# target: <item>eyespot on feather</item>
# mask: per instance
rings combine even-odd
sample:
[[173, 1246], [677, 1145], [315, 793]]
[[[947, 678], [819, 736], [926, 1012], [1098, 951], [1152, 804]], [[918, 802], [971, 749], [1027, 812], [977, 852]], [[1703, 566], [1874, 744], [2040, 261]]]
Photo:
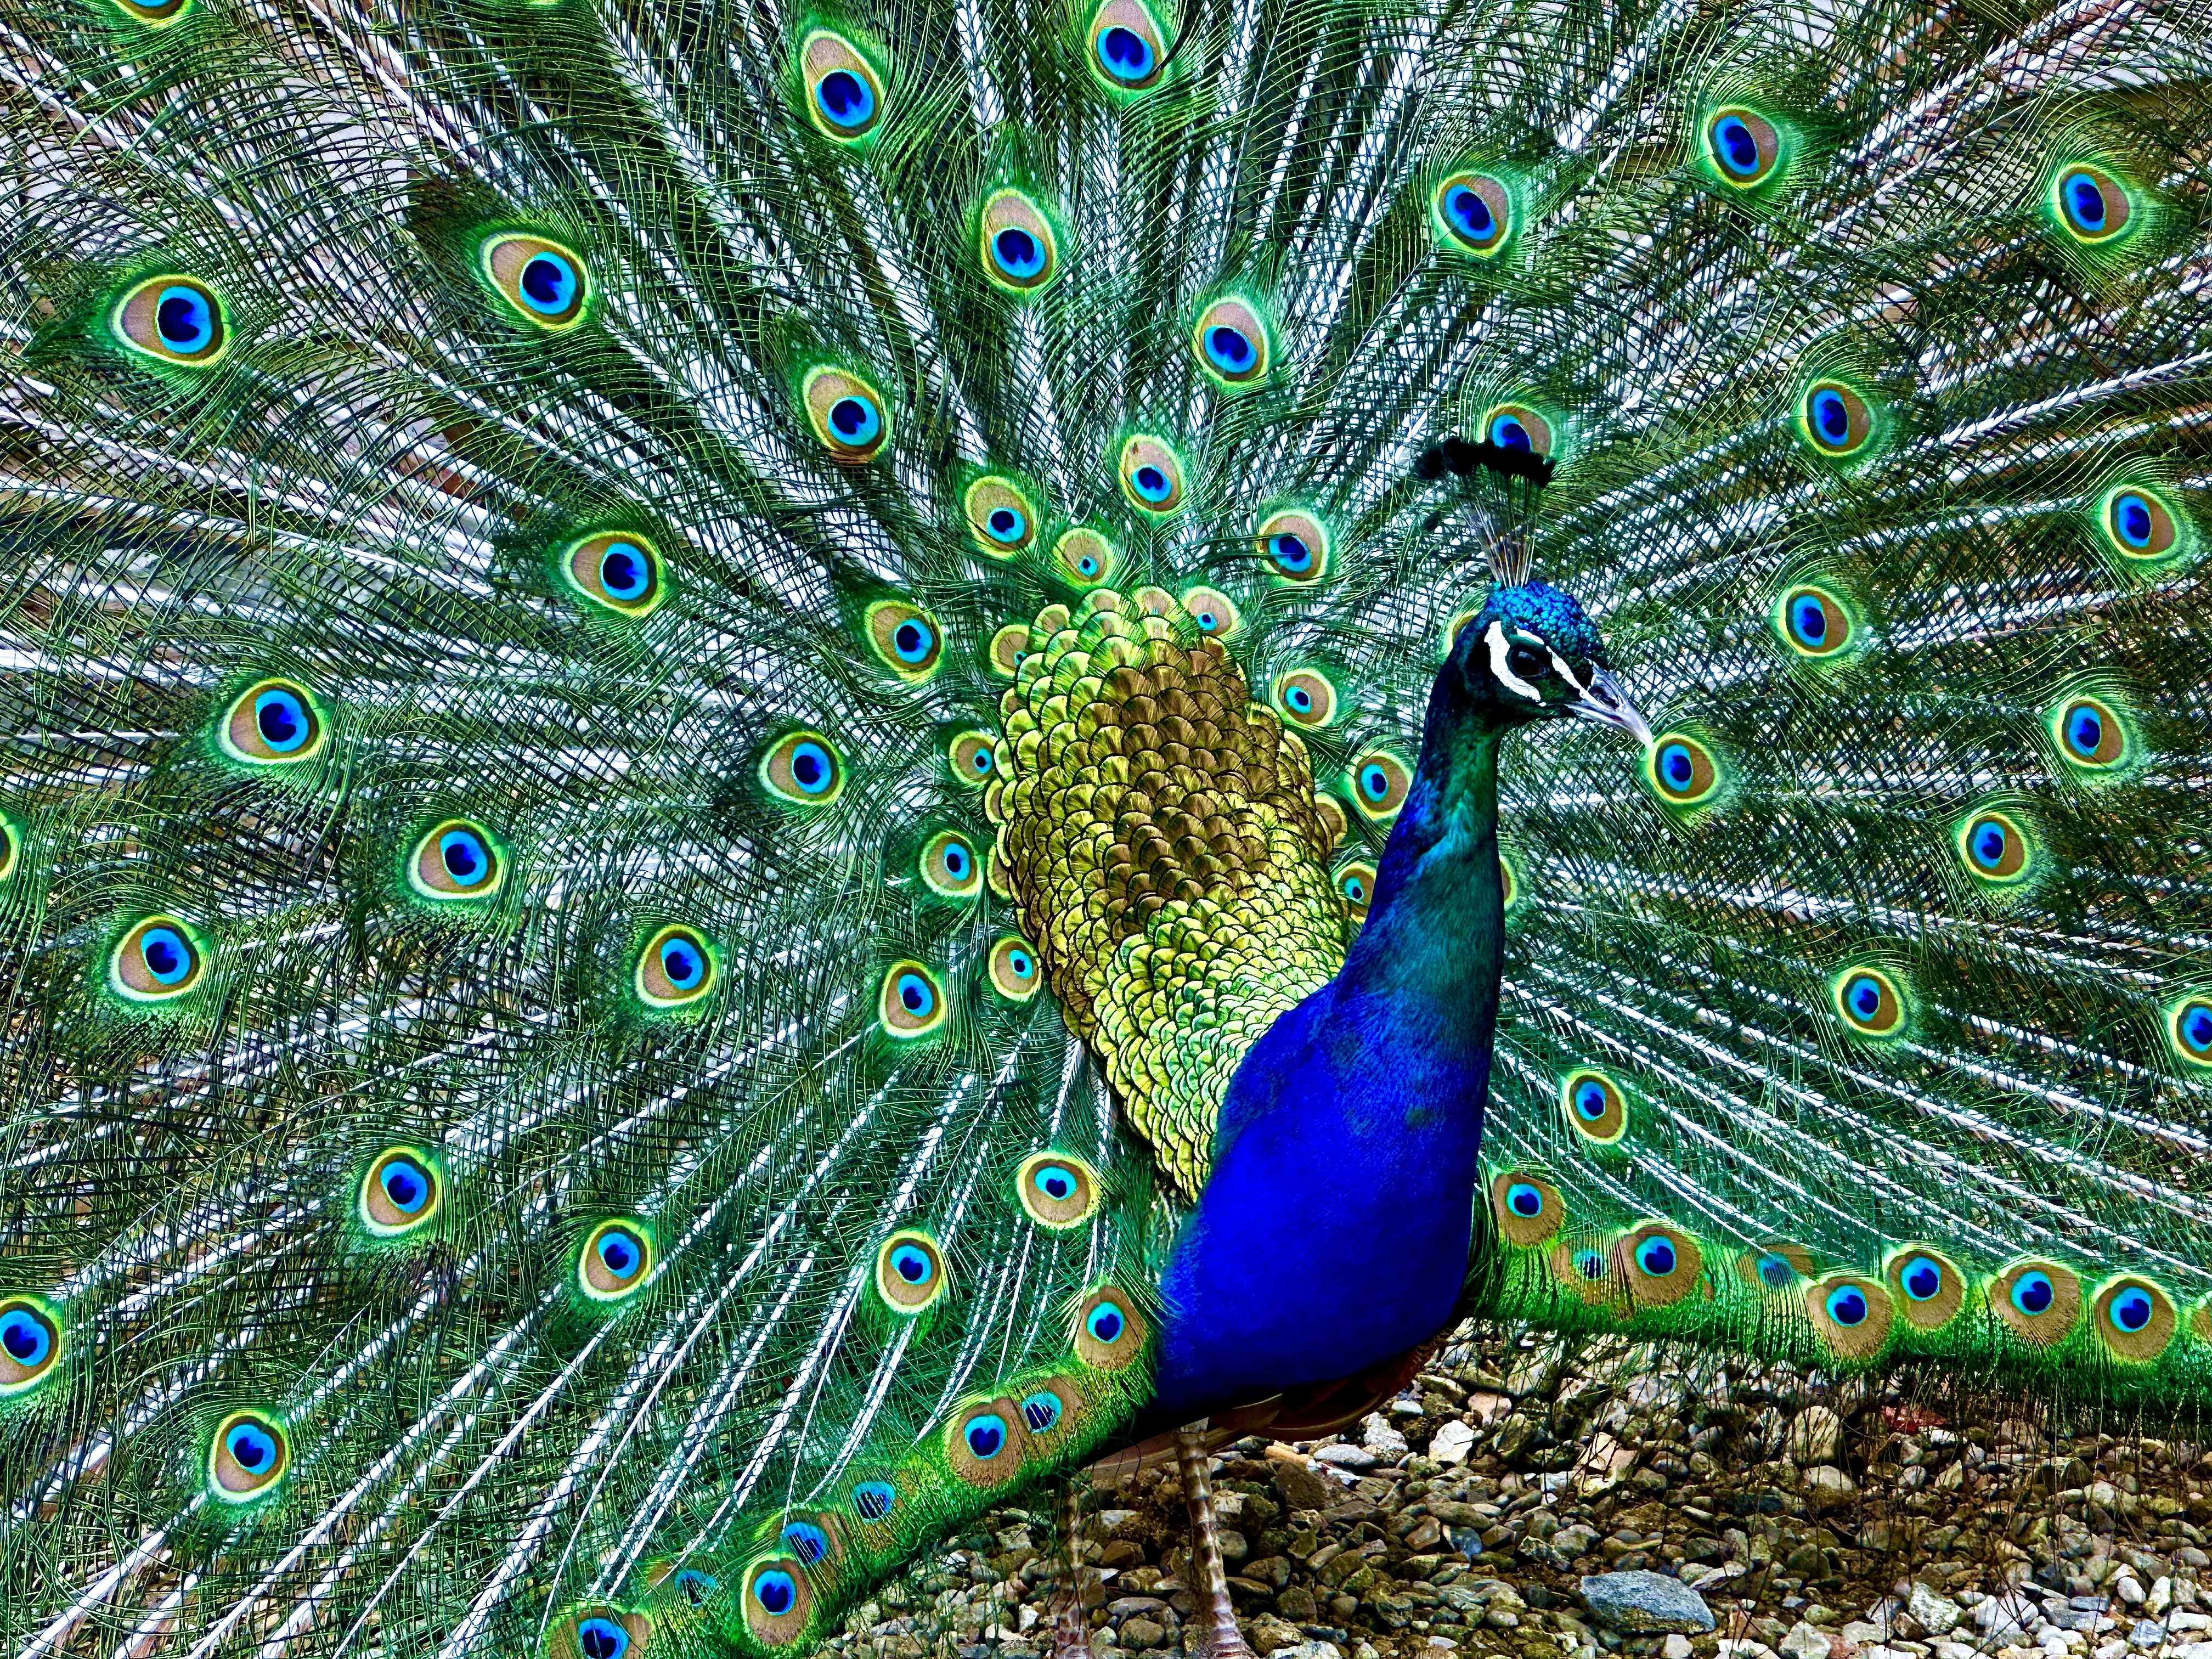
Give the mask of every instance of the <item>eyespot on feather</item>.
[[275, 1417], [255, 1410], [233, 1412], [217, 1425], [208, 1454], [208, 1474], [210, 1495], [222, 1503], [237, 1504], [250, 1502], [272, 1492], [289, 1468], [290, 1449], [285, 1428]]
[[945, 1456], [955, 1474], [966, 1484], [981, 1491], [1004, 1486], [1021, 1474], [1027, 1436], [1018, 1403], [1009, 1397], [999, 1396], [955, 1410], [948, 1422], [943, 1442]]
[[1904, 1034], [1911, 1006], [1901, 981], [1886, 969], [1869, 963], [1846, 968], [1830, 981], [1832, 1007], [1846, 1029], [1856, 1036], [1885, 1040]]
[[2123, 1274], [2112, 1279], [2098, 1290], [2092, 1304], [2092, 1328], [2107, 1353], [2125, 1364], [2141, 1364], [2154, 1363], [2164, 1354], [2179, 1330], [2179, 1320], [2171, 1297], [2154, 1281], [2132, 1274]]
[[2084, 161], [2055, 169], [2049, 202], [2051, 216], [2059, 230], [2077, 243], [2091, 246], [2107, 245], [2122, 235], [2136, 215], [2131, 193], [2111, 171]]
[[1736, 1263], [1739, 1279], [1753, 1289], [1766, 1291], [1788, 1291], [1802, 1280], [1817, 1277], [1820, 1270], [1818, 1261], [1804, 1246], [1794, 1241], [1769, 1239], [1740, 1253]]
[[272, 678], [258, 681], [233, 699], [216, 728], [218, 747], [231, 759], [258, 767], [283, 767], [313, 758], [325, 748], [328, 727], [318, 701], [303, 687], [291, 680]]
[[118, 9], [132, 20], [157, 28], [177, 21], [195, 8], [195, 0], [113, 0]]
[[1884, 1278], [1891, 1291], [1893, 1308], [1909, 1325], [1922, 1332], [1933, 1332], [1947, 1328], [1966, 1304], [1966, 1283], [1963, 1274], [1945, 1254], [1923, 1245], [1908, 1244], [1891, 1253], [1884, 1267]]
[[802, 730], [787, 734], [768, 750], [758, 769], [762, 783], [773, 795], [799, 805], [823, 805], [835, 800], [843, 789], [844, 770], [840, 756], [828, 738], [817, 732]]
[[746, 1569], [742, 1580], [741, 1602], [747, 1634], [766, 1647], [785, 1647], [799, 1643], [811, 1626], [813, 1610], [812, 1589], [803, 1564], [793, 1555], [781, 1554], [752, 1562]]
[[1165, 71], [1170, 52], [1165, 35], [1149, 9], [1139, 0], [1107, 0], [1094, 11], [1087, 33], [1090, 63], [1093, 74], [1109, 89], [1122, 93], [1143, 91], [1157, 84]]
[[1013, 557], [1032, 544], [1038, 532], [1038, 512], [1028, 495], [1012, 479], [991, 474], [973, 481], [963, 493], [963, 510], [975, 544], [988, 555], [1000, 559]]
[[1814, 661], [1832, 661], [1852, 647], [1857, 629], [1850, 612], [1840, 598], [1826, 587], [1810, 583], [1791, 586], [1779, 597], [1772, 614], [1775, 629], [1783, 644], [1796, 655]]
[[365, 1229], [376, 1238], [389, 1239], [402, 1237], [422, 1230], [435, 1220], [442, 1206], [443, 1183], [437, 1163], [426, 1152], [410, 1146], [393, 1146], [380, 1153], [366, 1169], [361, 1185], [356, 1212]]
[[2069, 1334], [2079, 1320], [2082, 1299], [2079, 1278], [2070, 1271], [2047, 1260], [2030, 1259], [2008, 1266], [1989, 1285], [1988, 1303], [1996, 1317], [2023, 1341], [2039, 1348], [2054, 1346]]
[[1138, 434], [1126, 440], [1120, 451], [1118, 476], [1124, 497], [1131, 506], [1151, 516], [1164, 516], [1178, 511], [1184, 505], [1185, 477], [1182, 461], [1172, 446], [1155, 435]]
[[567, 587], [596, 607], [633, 619], [642, 618], [658, 609], [665, 596], [662, 559], [655, 543], [638, 532], [609, 530], [582, 538], [571, 544], [560, 558], [558, 568]]
[[1273, 574], [1285, 580], [1302, 584], [1317, 580], [1328, 572], [1330, 540], [1327, 529], [1316, 517], [1303, 511], [1284, 510], [1269, 514], [1255, 532], [1255, 544], [1259, 555]]
[[1317, 668], [1298, 668], [1279, 676], [1274, 684], [1273, 701], [1285, 719], [1296, 726], [1310, 730], [1325, 726], [1335, 717], [1338, 696], [1332, 681]]
[[879, 391], [856, 374], [842, 368], [820, 365], [808, 371], [803, 380], [802, 402], [817, 437], [836, 462], [860, 465], [873, 459], [889, 441], [892, 428], [889, 409]]
[[887, 1035], [898, 1039], [910, 1039], [933, 1033], [945, 1023], [949, 1008], [943, 988], [927, 967], [917, 962], [905, 961], [894, 963], [884, 975], [878, 999], [878, 1024]]
[[981, 731], [970, 731], [957, 734], [947, 750], [953, 775], [964, 783], [979, 787], [990, 783], [1000, 775], [994, 733]]
[[1054, 559], [1063, 574], [1086, 587], [1104, 583], [1111, 579], [1118, 562], [1112, 545], [1102, 533], [1091, 528], [1079, 526], [1063, 532], [1054, 544]]
[[919, 859], [919, 871], [927, 887], [939, 897], [963, 899], [973, 896], [980, 890], [982, 880], [981, 860], [971, 841], [956, 830], [936, 832], [925, 844]]
[[1334, 876], [1336, 887], [1355, 921], [1364, 921], [1371, 902], [1376, 872], [1372, 865], [1364, 860], [1355, 860], [1340, 866]]
[[[586, 1603], [564, 1615], [548, 1628], [545, 1647], [548, 1659], [642, 1659], [653, 1630], [649, 1618], [642, 1613], [629, 1612], [607, 1603]], [[703, 1576], [687, 1569], [695, 1577]]]
[[1605, 1148], [1618, 1146], [1625, 1137], [1629, 1121], [1626, 1098], [1618, 1085], [1606, 1073], [1589, 1067], [1570, 1072], [1561, 1083], [1560, 1103], [1568, 1125], [1581, 1139]]
[[506, 861], [501, 844], [480, 823], [462, 818], [449, 818], [434, 824], [417, 839], [407, 855], [405, 872], [410, 887], [418, 896], [436, 902], [481, 899], [495, 894], [504, 884]]
[[480, 269], [491, 286], [520, 319], [545, 331], [560, 332], [574, 328], [586, 318], [592, 292], [586, 264], [573, 250], [544, 237], [522, 233], [504, 233], [485, 238], [478, 254]]
[[1255, 384], [1267, 376], [1272, 359], [1272, 346], [1267, 325], [1253, 305], [1240, 298], [1228, 297], [1215, 301], [1202, 311], [1192, 330], [1191, 346], [1200, 369], [1217, 384], [1231, 388]]
[[1007, 188], [994, 191], [986, 201], [980, 216], [979, 258], [984, 276], [997, 287], [1022, 295], [1034, 294], [1049, 284], [1058, 274], [1058, 242], [1053, 226], [1039, 205], [1018, 189]]
[[1820, 379], [1806, 387], [1798, 408], [1799, 431], [1816, 453], [1834, 459], [1845, 459], [1863, 451], [1874, 435], [1875, 422], [1873, 410], [1859, 390], [1839, 380]]
[[2106, 544], [2125, 560], [2148, 562], [2162, 559], [2175, 550], [2181, 539], [2182, 518], [2160, 493], [2144, 484], [2128, 483], [2106, 489], [2099, 501], [2095, 520]]
[[1094, 1290], [1085, 1299], [1078, 1311], [1073, 1344], [1074, 1353], [1084, 1364], [1097, 1370], [1120, 1370], [1143, 1358], [1149, 1338], [1149, 1327], [1125, 1291], [1109, 1284]]
[[133, 351], [160, 362], [191, 368], [210, 367], [226, 355], [231, 340], [228, 318], [222, 295], [212, 286], [184, 274], [169, 274], [141, 280], [126, 291], [110, 313], [110, 325], [116, 337]]
[[1099, 1184], [1095, 1172], [1086, 1161], [1054, 1148], [1025, 1158], [1016, 1173], [1016, 1194], [1021, 1206], [1033, 1222], [1053, 1231], [1065, 1231], [1085, 1225], [1096, 1212], [1099, 1203]]
[[1674, 807], [1692, 807], [1710, 802], [1718, 793], [1722, 776], [1712, 750], [1698, 738], [1683, 732], [1668, 732], [1653, 739], [1645, 757], [1643, 776], [1662, 803]]
[[2212, 996], [2192, 993], [2171, 1002], [2166, 1010], [2166, 1026], [2169, 1044], [2179, 1059], [2191, 1066], [2212, 1068]]
[[879, 1297], [894, 1312], [908, 1316], [920, 1313], [933, 1304], [948, 1290], [949, 1278], [940, 1248], [930, 1235], [915, 1229], [893, 1233], [878, 1249], [874, 1281]]
[[1510, 191], [1501, 179], [1474, 171], [1452, 173], [1437, 188], [1432, 199], [1433, 213], [1449, 247], [1481, 258], [1492, 258], [1506, 245], [1515, 228], [1515, 210]]
[[1241, 621], [1241, 613], [1233, 602], [1218, 590], [1209, 586], [1199, 586], [1187, 589], [1178, 602], [1200, 634], [1206, 638], [1223, 639], [1235, 635]]
[[1887, 1343], [1894, 1315], [1890, 1296], [1882, 1283], [1861, 1274], [1848, 1272], [1833, 1273], [1810, 1283], [1804, 1291], [1804, 1304], [1818, 1340], [1827, 1353], [1844, 1361], [1864, 1362], [1876, 1357]]
[[108, 989], [127, 1000], [150, 1004], [181, 995], [194, 988], [204, 976], [208, 958], [203, 942], [193, 930], [173, 915], [158, 915], [138, 921], [128, 929], [110, 954], [107, 972]]
[[1554, 1237], [1565, 1220], [1564, 1201], [1557, 1188], [1545, 1177], [1533, 1171], [1509, 1170], [1495, 1176], [1489, 1185], [1492, 1209], [1500, 1237], [1509, 1244], [1525, 1249], [1540, 1246]]
[[987, 652], [987, 663], [991, 672], [1000, 678], [1012, 679], [1018, 674], [1021, 662], [1028, 653], [1029, 623], [1014, 622], [1001, 627], [993, 635]]
[[1776, 128], [1766, 118], [1748, 108], [1731, 106], [1715, 111], [1705, 122], [1705, 145], [1716, 177], [1733, 189], [1746, 190], [1756, 187], [1772, 177], [1781, 158], [1781, 145]]
[[58, 1314], [41, 1298], [23, 1292], [0, 1297], [0, 1400], [27, 1393], [53, 1375], [65, 1346], [63, 1321]]
[[1622, 1237], [1614, 1248], [1620, 1279], [1626, 1285], [1632, 1300], [1641, 1308], [1668, 1307], [1695, 1291], [1703, 1279], [1703, 1252], [1694, 1239], [1668, 1222], [1644, 1222]]
[[2075, 771], [2089, 775], [2115, 773], [2130, 761], [2131, 741], [2125, 720], [2112, 702], [2093, 695], [2082, 694], [2060, 699], [2051, 708], [2048, 724], [2060, 758]]
[[805, 91], [805, 108], [814, 131], [834, 142], [847, 145], [857, 143], [874, 132], [883, 118], [885, 91], [878, 70], [851, 40], [834, 31], [819, 27], [809, 33], [801, 44], [799, 60]]
[[1403, 806], [1411, 790], [1412, 773], [1403, 762], [1387, 750], [1375, 749], [1354, 757], [1348, 769], [1352, 804], [1370, 821], [1382, 822], [1393, 819]]
[[2015, 887], [2035, 875], [2036, 842], [2022, 823], [2011, 813], [1991, 805], [1964, 814], [1954, 828], [1954, 842], [1964, 870], [1978, 882], [1991, 888]]
[[720, 957], [712, 942], [698, 929], [678, 923], [662, 927], [646, 941], [634, 965], [633, 990], [649, 1009], [669, 1010], [693, 1003], [709, 994], [719, 979]]
[[655, 1256], [650, 1231], [638, 1222], [617, 1218], [599, 1222], [586, 1237], [578, 1256], [576, 1273], [578, 1285], [586, 1297], [602, 1304], [617, 1303], [629, 1297], [647, 1284]]
[[1492, 406], [1484, 415], [1480, 426], [1483, 440], [1500, 448], [1528, 452], [1540, 459], [1550, 458], [1556, 437], [1551, 422], [1534, 409], [1522, 404], [1504, 403]]
[[1018, 1004], [1032, 1000], [1042, 985], [1043, 976], [1035, 950], [1027, 940], [1016, 935], [1001, 938], [993, 948], [988, 966], [994, 990], [1008, 1001]]

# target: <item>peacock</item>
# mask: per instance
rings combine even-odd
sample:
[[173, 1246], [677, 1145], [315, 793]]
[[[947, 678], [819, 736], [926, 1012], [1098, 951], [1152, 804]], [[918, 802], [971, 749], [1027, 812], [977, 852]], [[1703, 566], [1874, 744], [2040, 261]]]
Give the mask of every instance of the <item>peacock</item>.
[[2212, 1391], [2212, 27], [2191, 0], [0, 0], [8, 185], [0, 210], [0, 694], [9, 756], [0, 782], [0, 1632], [18, 1656], [801, 1656], [949, 1528], [1106, 1457], [1176, 1457], [1192, 1503], [1207, 1651], [1243, 1654], [1211, 1534], [1206, 1454], [1237, 1434], [1310, 1437], [1373, 1408], [1462, 1316], [1718, 1346], [1843, 1373], [1909, 1363], [2176, 1413]]

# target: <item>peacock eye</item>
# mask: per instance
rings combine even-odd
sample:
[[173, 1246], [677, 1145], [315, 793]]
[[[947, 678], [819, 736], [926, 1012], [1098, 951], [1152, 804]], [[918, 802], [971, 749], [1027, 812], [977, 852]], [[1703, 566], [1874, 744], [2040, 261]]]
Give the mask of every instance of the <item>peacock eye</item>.
[[595, 1616], [580, 1620], [575, 1627], [576, 1644], [584, 1659], [622, 1659], [630, 1644], [629, 1634], [618, 1624], [608, 1618]]
[[244, 1502], [270, 1489], [281, 1479], [289, 1460], [286, 1433], [274, 1420], [255, 1411], [234, 1413], [218, 1427], [210, 1455], [210, 1469], [216, 1496], [226, 1502]]
[[1707, 138], [1710, 152], [1723, 181], [1741, 189], [1760, 183], [1772, 173], [1779, 157], [1779, 143], [1774, 126], [1755, 112], [1741, 108], [1720, 111], [1707, 124]]
[[27, 1389], [52, 1371], [62, 1346], [59, 1326], [43, 1307], [25, 1297], [0, 1302], [0, 1397]]
[[587, 1237], [578, 1260], [577, 1275], [580, 1287], [591, 1300], [613, 1303], [630, 1296], [647, 1281], [654, 1256], [648, 1237], [640, 1226], [625, 1221], [611, 1220], [599, 1224]]
[[920, 684], [933, 677], [942, 659], [944, 636], [933, 616], [902, 600], [878, 600], [869, 605], [866, 614], [866, 636], [878, 658], [902, 681]]
[[434, 826], [418, 839], [407, 861], [406, 872], [410, 886], [420, 897], [439, 902], [478, 898], [496, 891], [503, 883], [504, 862], [495, 840], [479, 823], [452, 818]]
[[304, 689], [292, 682], [271, 678], [249, 687], [233, 701], [216, 733], [221, 748], [232, 757], [263, 767], [276, 767], [309, 759], [321, 750], [325, 729], [314, 702]]
[[1108, 86], [1117, 90], [1139, 91], [1156, 83], [1164, 68], [1166, 46], [1159, 27], [1139, 0], [1109, 0], [1094, 13], [1089, 33], [1093, 65]]
[[1515, 642], [1509, 649], [1507, 655], [1508, 666], [1516, 676], [1524, 680], [1532, 680], [1551, 671], [1547, 653], [1522, 642]]
[[109, 988], [133, 1001], [150, 1002], [180, 994], [199, 982], [206, 960], [189, 929], [174, 917], [157, 916], [141, 921], [126, 933], [110, 960]]
[[822, 1560], [829, 1552], [830, 1540], [823, 1529], [811, 1522], [794, 1521], [782, 1528], [781, 1537], [804, 1565], [811, 1565]]
[[938, 1300], [948, 1285], [940, 1248], [932, 1237], [915, 1230], [893, 1235], [880, 1249], [875, 1270], [878, 1292], [892, 1310], [907, 1315], [918, 1313]]
[[945, 999], [934, 976], [921, 963], [910, 961], [896, 963], [886, 973], [878, 994], [878, 1022], [888, 1036], [900, 1039], [917, 1037], [939, 1029], [946, 1017]]
[[994, 475], [979, 478], [967, 488], [963, 502], [969, 527], [981, 550], [995, 558], [1010, 558], [1027, 548], [1035, 538], [1039, 514], [1025, 492], [1010, 478]]
[[695, 927], [674, 924], [657, 930], [641, 951], [634, 969], [633, 984], [638, 997], [652, 1010], [672, 1009], [699, 1000], [713, 988], [717, 976], [716, 957], [707, 938]]
[[955, 831], [942, 831], [933, 836], [924, 848], [920, 859], [920, 872], [930, 890], [944, 897], [960, 898], [974, 896], [981, 885], [981, 861], [969, 841]]
[[1065, 1410], [1063, 1403], [1056, 1394], [1046, 1389], [1024, 1395], [1019, 1403], [1025, 1429], [1031, 1433], [1040, 1435], [1048, 1433], [1060, 1423]]
[[562, 559], [560, 572], [573, 592], [599, 608], [632, 617], [641, 617], [657, 608], [664, 595], [659, 551], [647, 538], [629, 532], [609, 532], [586, 537], [572, 544]]
[[881, 118], [883, 89], [877, 71], [848, 40], [825, 29], [814, 31], [803, 43], [800, 54], [807, 88], [807, 112], [817, 130], [833, 140], [849, 144], [872, 132]]
[[1183, 504], [1183, 465], [1171, 446], [1158, 437], [1142, 434], [1127, 439], [1121, 450], [1119, 474], [1126, 497], [1133, 506], [1147, 514], [1165, 514], [1176, 511]]
[[223, 305], [214, 290], [192, 277], [176, 275], [155, 277], [134, 286], [117, 306], [111, 323], [116, 333], [134, 349], [159, 361], [196, 367], [212, 363], [223, 355], [228, 338]]
[[1203, 311], [1193, 331], [1193, 343], [1200, 365], [1216, 380], [1231, 386], [1251, 384], [1266, 375], [1269, 363], [1269, 340], [1265, 328], [1253, 307], [1242, 300], [1231, 298], [1216, 301]]
[[875, 387], [851, 371], [824, 366], [813, 368], [805, 375], [802, 396], [810, 424], [834, 461], [856, 465], [869, 461], [884, 447], [890, 432], [885, 402]]
[[852, 1490], [851, 1498], [854, 1509], [862, 1520], [871, 1522], [880, 1521], [891, 1513], [897, 1502], [896, 1490], [890, 1482], [878, 1480], [858, 1482]]
[[2098, 167], [2081, 164], [2063, 170], [2055, 184], [2055, 198], [2063, 227], [2080, 242], [2099, 243], [2109, 240], [2124, 230], [2132, 215], [2129, 193], [2112, 176]]
[[586, 313], [590, 291], [584, 263], [572, 250], [543, 237], [513, 233], [487, 238], [479, 257], [483, 274], [520, 318], [539, 328], [558, 331], [574, 326]]
[[359, 1215], [369, 1231], [381, 1238], [395, 1237], [414, 1231], [434, 1218], [439, 1207], [439, 1180], [428, 1160], [409, 1148], [392, 1148], [374, 1161], [362, 1187]]
[[1115, 557], [1111, 544], [1097, 532], [1083, 526], [1064, 532], [1054, 546], [1054, 556], [1062, 571], [1085, 586], [1104, 580], [1114, 568]]
[[1454, 242], [1464, 251], [1484, 256], [1493, 255], [1504, 242], [1512, 227], [1511, 198], [1500, 179], [1476, 173], [1460, 173], [1449, 178], [1439, 189], [1435, 200], [1443, 224]]
[[762, 781], [769, 790], [787, 801], [806, 805], [824, 805], [835, 799], [842, 787], [843, 774], [836, 752], [827, 738], [817, 733], [802, 731], [786, 736], [769, 750], [759, 767]]
[[1015, 1003], [1026, 1002], [1035, 996], [1041, 984], [1037, 960], [1027, 941], [1015, 935], [1000, 939], [992, 951], [988, 967], [994, 990], [1002, 997]]

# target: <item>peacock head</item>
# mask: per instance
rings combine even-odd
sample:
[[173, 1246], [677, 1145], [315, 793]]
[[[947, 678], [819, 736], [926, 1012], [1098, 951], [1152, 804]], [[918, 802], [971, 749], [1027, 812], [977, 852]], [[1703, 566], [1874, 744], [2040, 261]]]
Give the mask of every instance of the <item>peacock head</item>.
[[1571, 594], [1539, 580], [1495, 587], [1483, 610], [1458, 632], [1439, 686], [1465, 714], [1490, 729], [1504, 730], [1540, 720], [1572, 717], [1616, 728], [1647, 746], [1652, 738], [1650, 727], [1612, 675], [1597, 629]]

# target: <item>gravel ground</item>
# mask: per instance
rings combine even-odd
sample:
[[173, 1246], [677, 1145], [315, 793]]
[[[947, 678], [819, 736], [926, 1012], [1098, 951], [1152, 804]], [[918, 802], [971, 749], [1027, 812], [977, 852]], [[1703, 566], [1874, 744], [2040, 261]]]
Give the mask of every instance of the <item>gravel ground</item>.
[[[1254, 1650], [1292, 1659], [1595, 1658], [1598, 1650], [1680, 1659], [2212, 1659], [2212, 1454], [2083, 1405], [1960, 1393], [1944, 1378], [1909, 1374], [1863, 1382], [1608, 1340], [1566, 1344], [1472, 1325], [1459, 1330], [1410, 1389], [1341, 1441], [1292, 1447], [1252, 1437], [1214, 1463], [1232, 1589]], [[1026, 1505], [1000, 1507], [857, 1610], [830, 1650], [842, 1659], [1050, 1659], [1049, 1608], [1059, 1586], [1048, 1502], [1033, 1494]], [[1081, 1547], [1098, 1659], [1169, 1659], [1192, 1612], [1180, 1487], [1171, 1468], [1085, 1493]], [[1583, 1576], [1639, 1568], [1694, 1584], [1716, 1621], [1710, 1633], [1629, 1633], [1608, 1628], [1585, 1605]]]

